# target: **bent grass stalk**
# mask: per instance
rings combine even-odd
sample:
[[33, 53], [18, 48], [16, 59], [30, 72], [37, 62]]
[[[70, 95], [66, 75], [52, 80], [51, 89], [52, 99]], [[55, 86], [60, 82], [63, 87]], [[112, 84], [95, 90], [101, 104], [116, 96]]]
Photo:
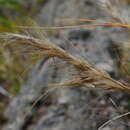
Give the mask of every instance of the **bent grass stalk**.
[[56, 57], [61, 59], [71, 64], [76, 68], [79, 73], [78, 74], [75, 78], [74, 80], [68, 82], [56, 84], [53, 85], [56, 86], [54, 85], [62, 86], [74, 86], [72, 85], [78, 86], [82, 86], [86, 87], [102, 89], [111, 90], [116, 90], [125, 91], [129, 93], [130, 93], [130, 89], [128, 86], [113, 79], [105, 72], [94, 68], [86, 61], [82, 59], [75, 57], [59, 47], [49, 41], [46, 37], [41, 40], [39, 39], [34, 38], [30, 36], [20, 35], [22, 34], [4, 33], [6, 34], [1, 34], [0, 38], [7, 41], [5, 42], [13, 46], [13, 43], [19, 44], [20, 45], [24, 45], [22, 44], [29, 46], [35, 50], [35, 53], [40, 51], [44, 56], [52, 57]]

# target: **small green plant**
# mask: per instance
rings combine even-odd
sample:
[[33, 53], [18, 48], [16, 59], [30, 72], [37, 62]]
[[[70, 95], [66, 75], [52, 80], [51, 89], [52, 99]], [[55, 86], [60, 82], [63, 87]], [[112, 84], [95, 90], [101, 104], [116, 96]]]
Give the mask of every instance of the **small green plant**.
[[18, 23], [22, 23], [22, 21], [25, 21], [26, 17], [32, 17], [32, 15], [34, 15], [37, 11], [38, 7], [45, 3], [46, 0], [37, 0], [33, 1], [29, 0], [0, 0], [0, 32], [3, 31], [10, 31], [14, 30], [14, 28], [17, 24]]

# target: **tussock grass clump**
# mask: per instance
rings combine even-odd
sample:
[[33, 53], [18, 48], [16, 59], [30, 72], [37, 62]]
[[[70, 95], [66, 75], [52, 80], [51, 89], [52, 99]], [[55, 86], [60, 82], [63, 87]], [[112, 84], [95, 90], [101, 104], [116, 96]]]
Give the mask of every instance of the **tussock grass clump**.
[[82, 86], [86, 87], [110, 90], [118, 90], [123, 91], [130, 92], [130, 88], [126, 85], [121, 83], [120, 82], [113, 79], [105, 72], [94, 68], [86, 61], [82, 59], [80, 59], [70, 54], [64, 50], [57, 46], [51, 42], [45, 37], [41, 38], [43, 39], [38, 39], [33, 37], [19, 34], [7, 33], [0, 35], [0, 38], [6, 41], [6, 45], [9, 45], [14, 46], [15, 44], [20, 45], [26, 46], [32, 49], [35, 53], [39, 53], [43, 55], [51, 58], [52, 57], [57, 57], [71, 64], [77, 69], [78, 73], [75, 77], [75, 79], [71, 81], [58, 84], [54, 84], [55, 87], [55, 85], [62, 86]]

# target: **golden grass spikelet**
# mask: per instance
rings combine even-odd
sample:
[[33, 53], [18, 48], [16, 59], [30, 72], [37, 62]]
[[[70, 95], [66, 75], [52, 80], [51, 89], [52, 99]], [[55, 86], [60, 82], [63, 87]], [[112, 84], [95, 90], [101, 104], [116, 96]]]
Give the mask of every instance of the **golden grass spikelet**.
[[16, 43], [20, 45], [26, 45], [35, 50], [35, 53], [39, 53], [39, 51], [40, 51], [42, 55], [50, 57], [57, 57], [65, 61], [70, 64], [71, 64], [78, 70], [78, 74], [76, 75], [75, 80], [70, 81], [68, 82], [56, 84], [52, 84], [55, 86], [55, 85], [60, 86], [81, 86], [93, 88], [97, 88], [111, 90], [116, 90], [125, 91], [129, 93], [130, 92], [130, 88], [128, 86], [121, 83], [120, 82], [113, 79], [105, 72], [94, 68], [86, 61], [82, 59], [80, 59], [70, 54], [64, 50], [52, 43], [45, 37], [42, 38], [42, 41], [41, 39], [37, 39], [33, 37], [29, 36], [22, 35], [20, 34], [6, 33], [0, 35], [0, 39], [6, 40], [5, 41], [6, 43], [12, 45], [13, 47], [13, 43]]

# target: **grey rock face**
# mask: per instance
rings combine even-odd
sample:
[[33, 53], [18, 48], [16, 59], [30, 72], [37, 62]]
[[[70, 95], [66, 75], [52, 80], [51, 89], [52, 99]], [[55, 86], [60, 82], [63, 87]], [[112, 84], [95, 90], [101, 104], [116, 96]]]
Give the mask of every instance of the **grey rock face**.
[[[79, 88], [79, 86], [73, 86], [72, 88], [68, 89], [59, 88], [54, 91], [50, 92], [48, 97], [44, 101], [40, 100], [36, 106], [32, 110], [31, 107], [32, 103], [43, 93], [45, 98], [47, 94], [48, 86], [49, 83], [62, 82], [72, 78], [71, 74], [76, 71], [72, 66], [65, 63], [58, 59], [56, 61], [51, 59], [45, 58], [38, 63], [34, 68], [30, 74], [28, 79], [21, 89], [20, 93], [12, 100], [6, 112], [6, 116], [8, 117], [8, 123], [5, 125], [4, 130], [96, 130], [100, 126], [106, 121], [110, 119], [114, 116], [119, 114], [111, 104], [109, 98], [114, 96], [114, 94], [103, 92], [97, 92], [93, 90], [89, 90], [85, 88]], [[118, 74], [117, 71], [118, 64], [116, 55], [112, 48], [113, 46], [117, 46], [120, 44], [119, 39], [122, 40], [126, 38], [126, 35], [122, 29], [110, 29], [101, 27], [93, 30], [87, 29], [76, 29], [64, 31], [59, 31], [59, 38], [52, 38], [51, 40], [56, 43], [70, 53], [74, 55], [78, 58], [83, 58], [97, 68], [102, 69], [106, 71], [112, 76], [116, 78]], [[97, 5], [95, 0], [81, 0], [83, 1], [75, 0], [50, 0], [41, 11], [37, 18], [39, 21], [39, 23], [43, 23], [56, 24], [58, 19], [71, 17], [84, 18], [102, 18], [105, 14]], [[117, 123], [113, 123], [113, 125], [107, 127], [108, 129], [115, 130], [124, 130], [128, 128]], [[59, 67], [59, 63], [64, 63], [64, 68]], [[121, 98], [119, 93], [114, 98], [118, 97]], [[119, 107], [123, 103], [120, 99]]]
[[51, 24], [59, 23], [58, 21], [62, 19], [63, 18], [95, 18], [93, 19], [99, 18], [103, 16], [104, 16], [104, 14], [100, 9], [100, 7], [99, 9], [95, 0], [81, 0], [83, 1], [76, 0], [72, 0], [68, 1], [64, 0], [49, 0], [47, 4], [46, 3], [45, 8], [41, 9], [41, 11], [38, 15], [37, 18], [39, 23], [44, 24], [44, 23]]

